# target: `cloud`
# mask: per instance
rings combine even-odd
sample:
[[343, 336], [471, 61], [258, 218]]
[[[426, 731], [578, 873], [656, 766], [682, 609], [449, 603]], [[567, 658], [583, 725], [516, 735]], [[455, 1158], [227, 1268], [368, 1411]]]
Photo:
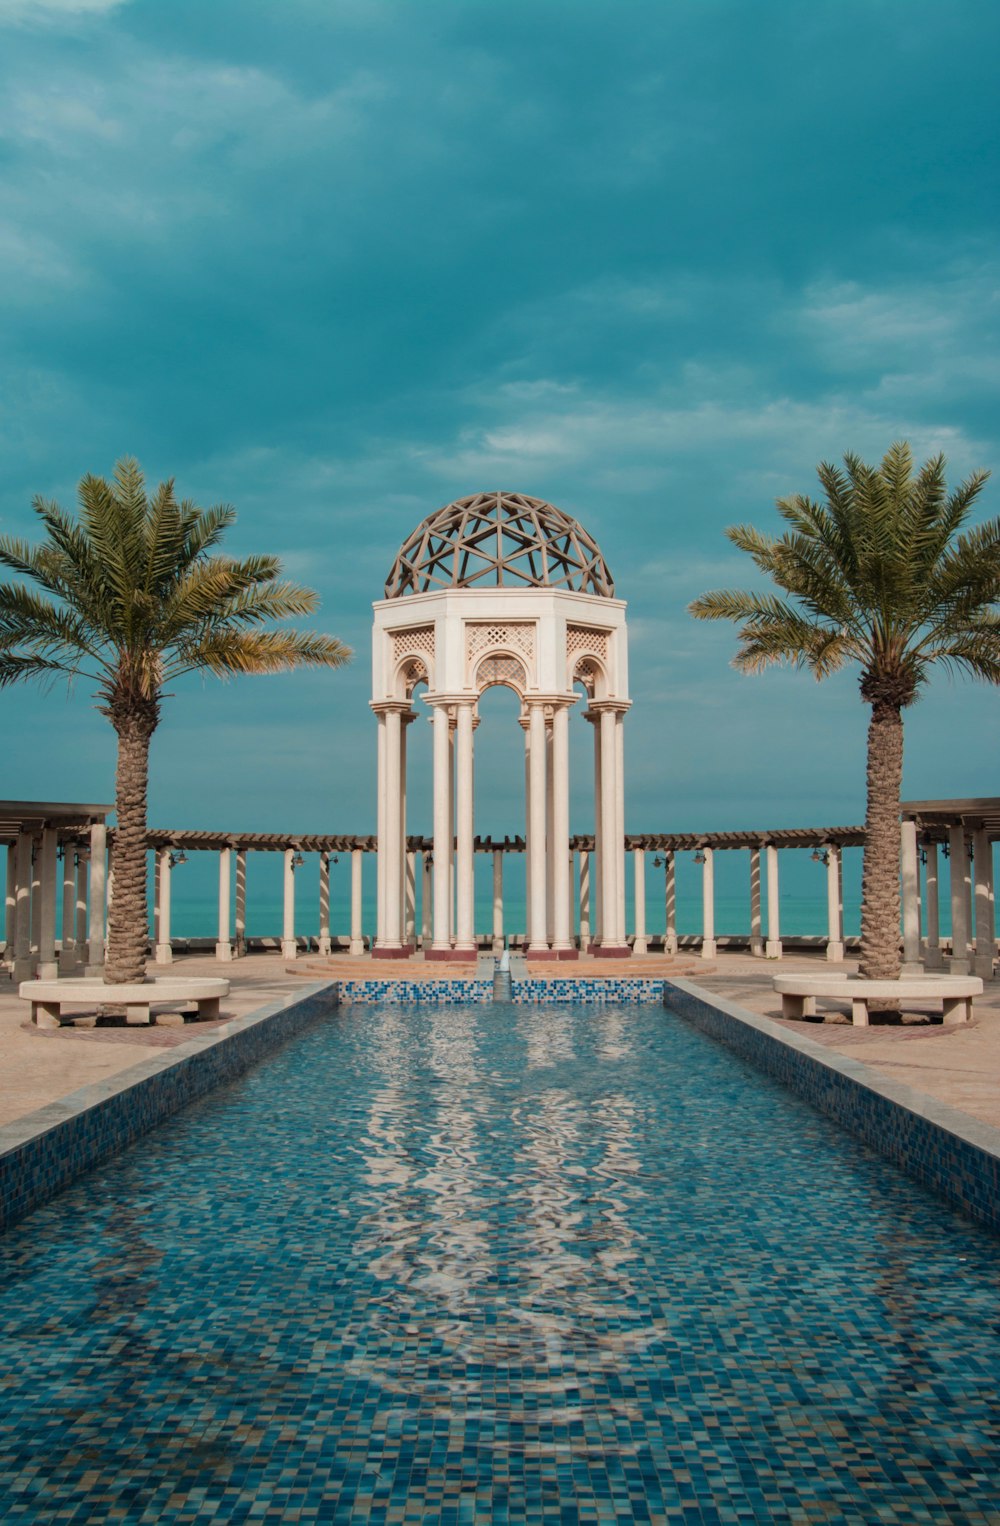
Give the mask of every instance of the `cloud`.
[[54, 25], [68, 20], [81, 19], [110, 13], [127, 4], [130, 0], [0, 0], [0, 29], [5, 25]]

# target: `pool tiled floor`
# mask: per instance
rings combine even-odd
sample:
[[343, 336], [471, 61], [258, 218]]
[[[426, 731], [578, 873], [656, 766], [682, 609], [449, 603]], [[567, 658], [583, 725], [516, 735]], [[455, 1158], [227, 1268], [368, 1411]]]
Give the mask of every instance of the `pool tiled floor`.
[[805, 1106], [660, 1008], [366, 1007], [344, 1008], [246, 1077], [195, 1105], [7, 1234], [2, 1251], [0, 1465], [9, 1521], [738, 1522], [995, 1522], [1000, 1519], [997, 1240], [948, 1212]]

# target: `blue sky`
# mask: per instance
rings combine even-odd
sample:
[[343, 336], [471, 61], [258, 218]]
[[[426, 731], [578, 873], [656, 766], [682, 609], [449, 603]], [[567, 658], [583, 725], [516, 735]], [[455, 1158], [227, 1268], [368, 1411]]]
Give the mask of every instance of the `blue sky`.
[[[170, 703], [154, 745], [150, 816], [159, 825], [358, 831], [373, 827], [374, 723], [368, 711], [370, 613], [398, 544], [424, 515], [459, 495], [498, 486], [542, 496], [577, 516], [599, 540], [629, 607], [634, 708], [627, 725], [629, 830], [848, 822], [863, 817], [865, 711], [851, 674], [823, 684], [784, 671], [749, 680], [730, 670], [733, 633], [691, 622], [684, 606], [705, 588], [750, 580], [722, 530], [739, 519], [773, 527], [775, 496], [814, 487], [816, 462], [853, 450], [876, 460], [894, 438], [909, 437], [920, 459], [943, 448], [955, 483], [973, 468], [999, 466], [996, 87], [1000, 12], [991, 0], [757, 0], [503, 0], [211, 0], [0, 0], [0, 439], [0, 529], [33, 536], [32, 495], [74, 502], [76, 481], [127, 453], [201, 504], [230, 501], [240, 513], [231, 548], [274, 551], [323, 597], [318, 624], [358, 652], [347, 673], [188, 686]], [[23, 691], [1, 695], [6, 797], [111, 798], [114, 738], [86, 695]], [[997, 794], [997, 694], [942, 677], [908, 717], [905, 789], [910, 796]], [[520, 829], [519, 736], [507, 698], [488, 695], [480, 738], [477, 824], [484, 830]], [[427, 825], [429, 728], [418, 728], [410, 822]], [[574, 725], [574, 827], [588, 828], [586, 727]], [[999, 481], [981, 499], [982, 516], [998, 512]]]

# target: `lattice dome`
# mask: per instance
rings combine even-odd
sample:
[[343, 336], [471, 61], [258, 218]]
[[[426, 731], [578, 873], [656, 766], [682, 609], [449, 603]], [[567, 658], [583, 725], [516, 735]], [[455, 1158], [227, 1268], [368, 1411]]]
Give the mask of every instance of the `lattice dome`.
[[615, 596], [612, 575], [595, 540], [572, 517], [547, 502], [520, 494], [492, 492], [472, 495], [449, 504], [425, 519], [402, 545], [384, 587], [387, 600], [443, 587], [554, 587], [606, 597]]

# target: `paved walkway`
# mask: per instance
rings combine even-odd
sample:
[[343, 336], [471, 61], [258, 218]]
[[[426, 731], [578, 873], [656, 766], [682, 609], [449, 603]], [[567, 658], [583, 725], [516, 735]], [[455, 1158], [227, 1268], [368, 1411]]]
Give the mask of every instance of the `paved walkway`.
[[[944, 1025], [927, 1011], [911, 1013], [901, 1025], [852, 1028], [846, 1002], [823, 1022], [782, 1020], [771, 980], [779, 969], [852, 969], [851, 963], [830, 967], [818, 954], [789, 955], [780, 964], [722, 952], [709, 964], [684, 953], [674, 960], [657, 954], [627, 961], [584, 960], [529, 967], [533, 976], [606, 978], [615, 976], [682, 977], [858, 1059], [985, 1122], [1000, 1126], [1000, 980], [988, 985], [971, 1025]], [[184, 1042], [191, 1026], [107, 1027], [39, 1031], [30, 1024], [28, 1006], [17, 998], [12, 982], [0, 975], [0, 1125], [95, 1081], [128, 1070], [152, 1050]], [[310, 980], [321, 978], [473, 978], [476, 967], [421, 961], [376, 961], [338, 956], [326, 961], [308, 957], [287, 968], [279, 953], [267, 953], [221, 966], [204, 954], [179, 958], [173, 967], [176, 974], [224, 975], [233, 985], [221, 1020], [250, 1011]]]

